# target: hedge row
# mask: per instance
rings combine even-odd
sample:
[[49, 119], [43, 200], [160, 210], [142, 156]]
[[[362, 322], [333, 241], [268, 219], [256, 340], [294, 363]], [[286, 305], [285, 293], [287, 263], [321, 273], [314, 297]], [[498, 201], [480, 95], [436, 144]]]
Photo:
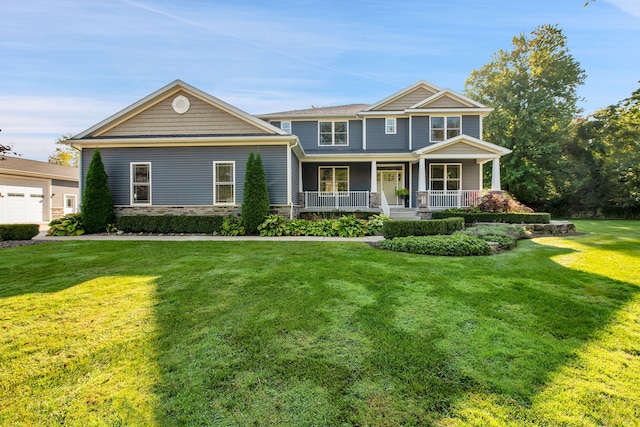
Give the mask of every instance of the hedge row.
[[117, 225], [118, 229], [125, 232], [164, 233], [220, 233], [224, 217], [220, 216], [122, 216], [118, 218]]
[[448, 235], [464, 228], [464, 219], [459, 215], [456, 217], [418, 221], [385, 221], [382, 230], [383, 235], [385, 239], [393, 239], [398, 237], [415, 236]]
[[387, 250], [419, 254], [441, 256], [470, 256], [491, 255], [491, 248], [487, 242], [479, 238], [463, 234], [449, 235], [417, 236], [401, 237], [391, 240], [385, 240], [380, 242], [380, 248]]
[[458, 212], [435, 212], [431, 215], [433, 219], [442, 219], [454, 217], [463, 217], [466, 224], [471, 224], [480, 222], [497, 223], [528, 224], [549, 224], [552, 216], [548, 213], [509, 213], [487, 212], [476, 213]]
[[0, 226], [0, 240], [29, 240], [39, 234], [39, 228], [38, 224], [4, 224]]

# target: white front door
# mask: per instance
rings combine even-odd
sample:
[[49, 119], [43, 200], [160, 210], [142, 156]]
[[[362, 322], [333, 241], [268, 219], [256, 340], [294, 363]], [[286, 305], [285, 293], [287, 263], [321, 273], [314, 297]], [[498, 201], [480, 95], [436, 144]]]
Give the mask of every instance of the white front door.
[[72, 214], [76, 212], [77, 208], [76, 196], [74, 195], [69, 195], [65, 194], [64, 197], [64, 215]]
[[378, 172], [378, 183], [379, 187], [384, 194], [389, 206], [404, 206], [402, 199], [396, 195], [396, 191], [400, 188], [404, 188], [404, 174], [402, 170], [383, 170]]

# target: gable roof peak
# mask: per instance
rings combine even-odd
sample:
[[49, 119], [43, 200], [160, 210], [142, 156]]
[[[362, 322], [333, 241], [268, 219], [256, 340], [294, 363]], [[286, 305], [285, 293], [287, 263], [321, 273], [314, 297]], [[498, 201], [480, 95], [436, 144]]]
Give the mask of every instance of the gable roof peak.
[[375, 103], [362, 111], [373, 111], [379, 109], [384, 106], [390, 104], [395, 101], [398, 100], [415, 91], [421, 89], [431, 94], [440, 92], [442, 89], [424, 80], [420, 80], [415, 83]]

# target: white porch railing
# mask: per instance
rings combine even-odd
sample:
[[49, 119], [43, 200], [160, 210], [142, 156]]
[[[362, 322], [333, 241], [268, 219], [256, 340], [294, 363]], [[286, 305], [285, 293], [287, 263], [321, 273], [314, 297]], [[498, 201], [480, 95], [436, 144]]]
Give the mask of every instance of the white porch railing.
[[390, 208], [388, 202], [384, 193], [384, 191], [381, 191], [380, 194], [381, 209], [383, 214], [387, 216], [390, 216]]
[[465, 208], [475, 206], [479, 204], [483, 196], [489, 192], [486, 190], [451, 190], [447, 191], [437, 190], [426, 190], [428, 191], [419, 193], [419, 205], [427, 207], [431, 209]]
[[358, 191], [332, 192], [312, 192], [306, 191], [304, 194], [304, 207], [307, 209], [332, 210], [346, 210], [369, 209], [369, 191]]

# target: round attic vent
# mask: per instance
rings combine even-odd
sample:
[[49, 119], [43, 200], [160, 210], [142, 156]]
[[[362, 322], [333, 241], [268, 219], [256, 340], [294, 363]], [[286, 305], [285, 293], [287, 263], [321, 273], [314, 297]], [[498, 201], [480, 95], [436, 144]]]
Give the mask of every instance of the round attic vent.
[[190, 107], [190, 103], [188, 99], [184, 96], [183, 95], [179, 95], [173, 100], [172, 105], [173, 108], [175, 112], [179, 114], [183, 114], [187, 112], [188, 111]]

